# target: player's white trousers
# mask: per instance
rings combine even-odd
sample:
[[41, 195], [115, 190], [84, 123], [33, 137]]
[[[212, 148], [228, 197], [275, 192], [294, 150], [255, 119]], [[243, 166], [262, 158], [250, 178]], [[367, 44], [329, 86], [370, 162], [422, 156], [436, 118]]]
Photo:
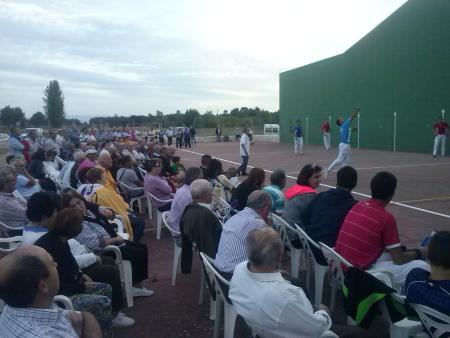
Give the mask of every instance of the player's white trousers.
[[436, 156], [438, 151], [439, 145], [441, 146], [441, 156], [445, 156], [445, 155], [446, 135], [444, 134], [440, 135], [436, 135], [435, 137], [434, 144], [433, 155]]
[[298, 137], [294, 136], [294, 150], [295, 154], [302, 154], [303, 152], [303, 137]]
[[326, 150], [329, 150], [330, 146], [330, 133], [328, 132], [323, 132], [323, 136], [324, 146]]
[[344, 143], [339, 143], [339, 152], [338, 156], [331, 164], [327, 169], [327, 172], [329, 172], [336, 167], [342, 167], [348, 165], [350, 161], [350, 155], [351, 149], [350, 144]]

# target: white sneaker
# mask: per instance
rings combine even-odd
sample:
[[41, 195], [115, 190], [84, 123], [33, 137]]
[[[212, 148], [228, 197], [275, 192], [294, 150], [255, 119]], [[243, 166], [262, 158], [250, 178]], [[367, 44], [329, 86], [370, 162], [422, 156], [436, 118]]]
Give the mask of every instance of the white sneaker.
[[144, 287], [143, 288], [139, 288], [133, 287], [133, 297], [148, 297], [153, 295], [154, 293], [154, 291], [152, 290], [150, 290]]
[[135, 324], [135, 320], [131, 318], [126, 316], [123, 312], [118, 312], [117, 316], [112, 320], [112, 326], [115, 327], [127, 327], [131, 326]]

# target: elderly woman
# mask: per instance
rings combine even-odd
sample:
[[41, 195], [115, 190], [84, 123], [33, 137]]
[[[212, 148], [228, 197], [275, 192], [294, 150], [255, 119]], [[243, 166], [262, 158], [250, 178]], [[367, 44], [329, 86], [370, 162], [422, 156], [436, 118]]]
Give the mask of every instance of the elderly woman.
[[81, 272], [77, 263], [70, 250], [68, 240], [74, 237], [80, 233], [82, 228], [82, 216], [75, 210], [67, 209], [59, 212], [55, 220], [50, 227], [48, 232], [38, 239], [34, 244], [43, 248], [51, 255], [57, 266], [60, 287], [58, 293], [70, 297], [75, 310], [80, 311], [87, 311], [93, 314], [99, 323], [104, 337], [112, 337], [112, 316], [111, 299], [112, 293], [110, 285], [102, 283], [96, 283], [92, 281], [91, 277]]
[[13, 228], [17, 228], [17, 230], [11, 230], [0, 226], [0, 237], [21, 235], [20, 234], [22, 227], [26, 225], [27, 221], [25, 213], [27, 204], [26, 200], [13, 194], [13, 192], [16, 188], [16, 177], [14, 169], [8, 166], [0, 167], [0, 205], [2, 206], [0, 209], [0, 221]]
[[123, 183], [126, 187], [122, 191], [126, 196], [126, 198], [131, 198], [143, 195], [144, 194], [143, 183], [144, 182], [140, 181], [133, 167], [133, 159], [129, 156], [126, 155], [121, 157], [118, 161], [120, 168], [118, 169], [116, 178], [118, 182]]
[[98, 168], [92, 168], [86, 173], [86, 178], [89, 183], [95, 187], [91, 191], [88, 200], [96, 204], [112, 209], [117, 214], [123, 217], [125, 221], [124, 227], [126, 228], [127, 232], [134, 241], [137, 242], [142, 238], [145, 222], [142, 218], [138, 218], [119, 194], [111, 189], [104, 187], [104, 181], [103, 170]]
[[40, 185], [38, 180], [34, 178], [27, 172], [25, 159], [21, 156], [14, 156], [16, 157], [10, 161], [11, 165], [14, 166], [16, 173], [16, 190], [27, 200], [35, 193], [40, 191], [41, 189]]
[[105, 220], [91, 212], [88, 208], [88, 203], [79, 193], [72, 191], [66, 191], [62, 198], [62, 207], [72, 208], [78, 211], [83, 218], [83, 227], [81, 233], [74, 238], [86, 246], [97, 254], [101, 254], [106, 245], [118, 245], [124, 260], [130, 260], [132, 267], [132, 276], [135, 287], [133, 288], [134, 296], [151, 296], [154, 292], [142, 287], [142, 281], [148, 279], [148, 252], [145, 244], [136, 243], [124, 240], [121, 236], [116, 234], [112, 235], [105, 230]]
[[246, 207], [248, 197], [253, 191], [261, 189], [264, 183], [265, 179], [265, 173], [263, 169], [259, 168], [253, 168], [250, 172], [246, 180], [245, 180], [234, 190], [232, 194], [231, 205], [234, 209], [241, 211]]
[[[167, 179], [161, 176], [162, 164], [161, 159], [154, 159], [148, 160], [144, 163], [144, 167], [147, 172], [144, 178], [144, 190], [146, 193], [150, 193], [160, 200], [171, 200], [172, 198], [173, 189], [168, 182]], [[160, 212], [169, 211], [171, 207], [171, 202], [155, 202], [156, 206]]]

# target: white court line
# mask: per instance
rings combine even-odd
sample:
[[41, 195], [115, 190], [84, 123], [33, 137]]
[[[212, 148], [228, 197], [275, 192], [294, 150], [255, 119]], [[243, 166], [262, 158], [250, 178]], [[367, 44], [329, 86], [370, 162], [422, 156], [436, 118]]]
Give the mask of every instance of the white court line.
[[[392, 204], [403, 207], [422, 212], [442, 217], [450, 219], [450, 215], [436, 212], [429, 210], [421, 208], [408, 205], [403, 203], [391, 201], [390, 204]], [[214, 155], [210, 155], [213, 157], [219, 160], [237, 165], [241, 165], [239, 163], [218, 157]], [[368, 198], [372, 197], [371, 196], [363, 193], [355, 192], [357, 191], [352, 191], [352, 193], [361, 196]], [[180, 149], [186, 152], [194, 154], [203, 156], [203, 154], [196, 152], [188, 150]], [[336, 188], [333, 186], [321, 183], [321, 187], [322, 186], [330, 188]], [[288, 175], [285, 176], [287, 177], [295, 180], [298, 178]], [[268, 173], [272, 173], [273, 171], [265, 169], [263, 169], [264, 171]], [[253, 168], [255, 167], [248, 165], [248, 167]]]

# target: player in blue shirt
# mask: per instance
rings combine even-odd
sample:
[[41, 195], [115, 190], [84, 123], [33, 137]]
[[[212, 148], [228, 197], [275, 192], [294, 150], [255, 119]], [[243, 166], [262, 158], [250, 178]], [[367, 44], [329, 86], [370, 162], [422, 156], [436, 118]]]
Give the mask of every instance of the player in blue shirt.
[[339, 152], [338, 156], [325, 171], [324, 176], [326, 178], [329, 172], [336, 167], [343, 167], [349, 165], [351, 148], [350, 146], [351, 130], [351, 123], [352, 121], [360, 110], [360, 108], [356, 107], [349, 117], [345, 119], [343, 117], [339, 117], [335, 123], [340, 127], [340, 135]]
[[295, 154], [303, 154], [303, 136], [302, 129], [300, 124], [300, 120], [297, 120], [295, 125], [292, 129], [294, 133], [294, 150]]

